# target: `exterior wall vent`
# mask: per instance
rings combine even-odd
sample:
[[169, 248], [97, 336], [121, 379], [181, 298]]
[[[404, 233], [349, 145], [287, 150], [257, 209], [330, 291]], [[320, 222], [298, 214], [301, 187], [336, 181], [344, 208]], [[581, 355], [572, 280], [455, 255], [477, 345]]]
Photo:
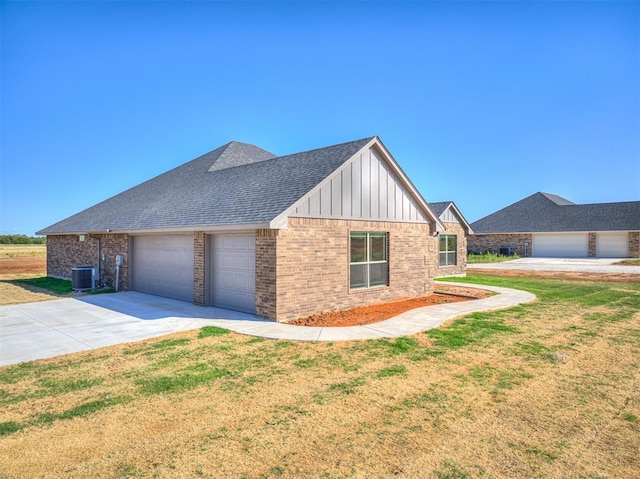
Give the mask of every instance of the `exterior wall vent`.
[[72, 268], [72, 290], [81, 292], [84, 291], [94, 290], [96, 288], [97, 272], [97, 268], [92, 266], [79, 266]]

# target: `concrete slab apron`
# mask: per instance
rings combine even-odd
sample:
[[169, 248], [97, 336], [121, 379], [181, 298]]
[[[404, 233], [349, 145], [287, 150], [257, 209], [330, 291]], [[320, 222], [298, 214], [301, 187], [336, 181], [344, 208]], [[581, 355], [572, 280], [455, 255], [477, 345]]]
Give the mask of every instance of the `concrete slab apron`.
[[[438, 326], [448, 319], [474, 312], [502, 309], [534, 300], [535, 296], [528, 292], [491, 286], [475, 285], [500, 294], [480, 300], [432, 306], [412, 310], [390, 319], [370, 325], [349, 327], [305, 327], [277, 323], [247, 314], [217, 308], [196, 306], [190, 303], [136, 292], [125, 292], [0, 307], [0, 366], [49, 357], [122, 343], [137, 341], [172, 333], [213, 325], [251, 336], [302, 341], [341, 341], [371, 339], [409, 335]], [[466, 283], [446, 283], [473, 286]]]

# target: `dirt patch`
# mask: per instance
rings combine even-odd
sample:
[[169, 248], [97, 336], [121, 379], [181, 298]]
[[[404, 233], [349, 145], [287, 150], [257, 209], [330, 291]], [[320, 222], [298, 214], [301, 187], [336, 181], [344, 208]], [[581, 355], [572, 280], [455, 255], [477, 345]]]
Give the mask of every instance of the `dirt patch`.
[[323, 327], [336, 327], [355, 326], [376, 323], [396, 316], [404, 312], [414, 309], [429, 306], [480, 299], [492, 295], [489, 291], [472, 288], [452, 286], [448, 285], [444, 286], [437, 285], [437, 292], [427, 296], [406, 300], [390, 302], [376, 305], [359, 307], [343, 311], [337, 311], [313, 315], [295, 320], [287, 323], [293, 325]]
[[622, 282], [627, 283], [640, 282], [640, 275], [628, 273], [596, 273], [578, 272], [546, 271], [517, 270], [481, 269], [471, 268], [466, 272], [469, 274], [490, 275], [508, 277], [518, 277], [540, 279], [572, 280], [585, 281], [610, 282]]
[[23, 256], [24, 257], [10, 258], [0, 258], [0, 275], [27, 274], [37, 274], [46, 275], [46, 257], [42, 256], [39, 257], [35, 256], [31, 257]]

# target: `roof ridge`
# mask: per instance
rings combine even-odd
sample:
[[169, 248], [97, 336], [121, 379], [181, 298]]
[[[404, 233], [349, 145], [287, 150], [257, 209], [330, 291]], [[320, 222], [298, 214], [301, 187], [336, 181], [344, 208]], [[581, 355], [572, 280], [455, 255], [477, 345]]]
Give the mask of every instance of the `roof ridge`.
[[217, 149], [222, 149], [221, 153], [217, 156], [207, 171], [212, 172], [226, 169], [255, 163], [275, 158], [276, 156], [265, 150], [252, 144], [235, 141], [231, 141]]
[[540, 194], [550, 201], [557, 205], [558, 206], [564, 206], [575, 205], [575, 203], [570, 201], [565, 198], [555, 194], [542, 192], [537, 192]]
[[297, 152], [273, 158], [274, 159], [278, 159], [290, 157], [295, 155], [299, 155], [311, 153], [318, 151], [334, 148], [346, 146], [347, 145], [365, 141], [368, 142], [377, 137], [375, 135], [370, 137], [365, 137], [355, 140], [345, 142], [311, 149]]

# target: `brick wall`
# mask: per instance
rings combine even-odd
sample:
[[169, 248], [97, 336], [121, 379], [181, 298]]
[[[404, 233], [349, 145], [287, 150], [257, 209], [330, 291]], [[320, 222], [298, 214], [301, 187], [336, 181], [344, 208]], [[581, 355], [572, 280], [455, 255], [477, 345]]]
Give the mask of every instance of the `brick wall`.
[[[436, 239], [431, 236], [430, 225], [424, 224], [296, 218], [290, 218], [288, 228], [277, 232], [260, 230], [256, 236], [256, 314], [280, 321], [287, 321], [316, 313], [353, 308], [359, 306], [420, 296], [432, 292], [436, 266]], [[367, 289], [349, 290], [349, 237], [350, 231], [373, 232], [385, 232], [389, 234], [389, 285]]]
[[640, 232], [629, 232], [629, 243], [628, 247], [629, 251], [629, 256], [632, 258], [640, 258]]
[[592, 232], [591, 232], [589, 233], [588, 234], [588, 256], [591, 257], [595, 257], [597, 253], [596, 244], [597, 246], [596, 233]]
[[194, 277], [193, 298], [193, 302], [198, 305], [204, 306], [206, 302], [206, 236], [204, 232], [194, 232]]
[[[512, 252], [522, 257], [531, 256], [532, 248], [532, 234], [528, 233], [524, 234], [498, 234], [470, 235], [467, 239], [468, 251], [482, 253], [488, 250], [497, 253], [501, 247], [507, 247], [511, 248]], [[526, 255], [525, 252], [525, 242], [527, 243], [526, 248]]]
[[124, 264], [120, 267], [119, 280], [119, 290], [128, 290], [128, 282], [129, 238], [127, 234], [112, 234], [90, 235], [86, 234], [83, 241], [79, 241], [79, 235], [53, 235], [47, 236], [47, 272], [48, 276], [71, 280], [71, 269], [77, 266], [94, 266], [99, 268], [100, 274], [99, 284], [108, 287], [115, 287], [116, 275], [116, 267], [115, 258], [117, 254], [123, 254], [125, 258]]
[[276, 320], [277, 316], [276, 306], [277, 302], [276, 269], [277, 261], [276, 248], [279, 230], [260, 229], [255, 231], [255, 256], [256, 260], [255, 269], [255, 281], [256, 315]]
[[467, 253], [467, 238], [464, 228], [458, 223], [453, 223], [447, 222], [443, 224], [446, 226], [447, 231], [440, 234], [453, 235], [457, 235], [457, 252], [456, 265], [444, 266], [439, 266], [439, 255], [436, 263], [437, 267], [436, 274], [437, 277], [466, 275]]

